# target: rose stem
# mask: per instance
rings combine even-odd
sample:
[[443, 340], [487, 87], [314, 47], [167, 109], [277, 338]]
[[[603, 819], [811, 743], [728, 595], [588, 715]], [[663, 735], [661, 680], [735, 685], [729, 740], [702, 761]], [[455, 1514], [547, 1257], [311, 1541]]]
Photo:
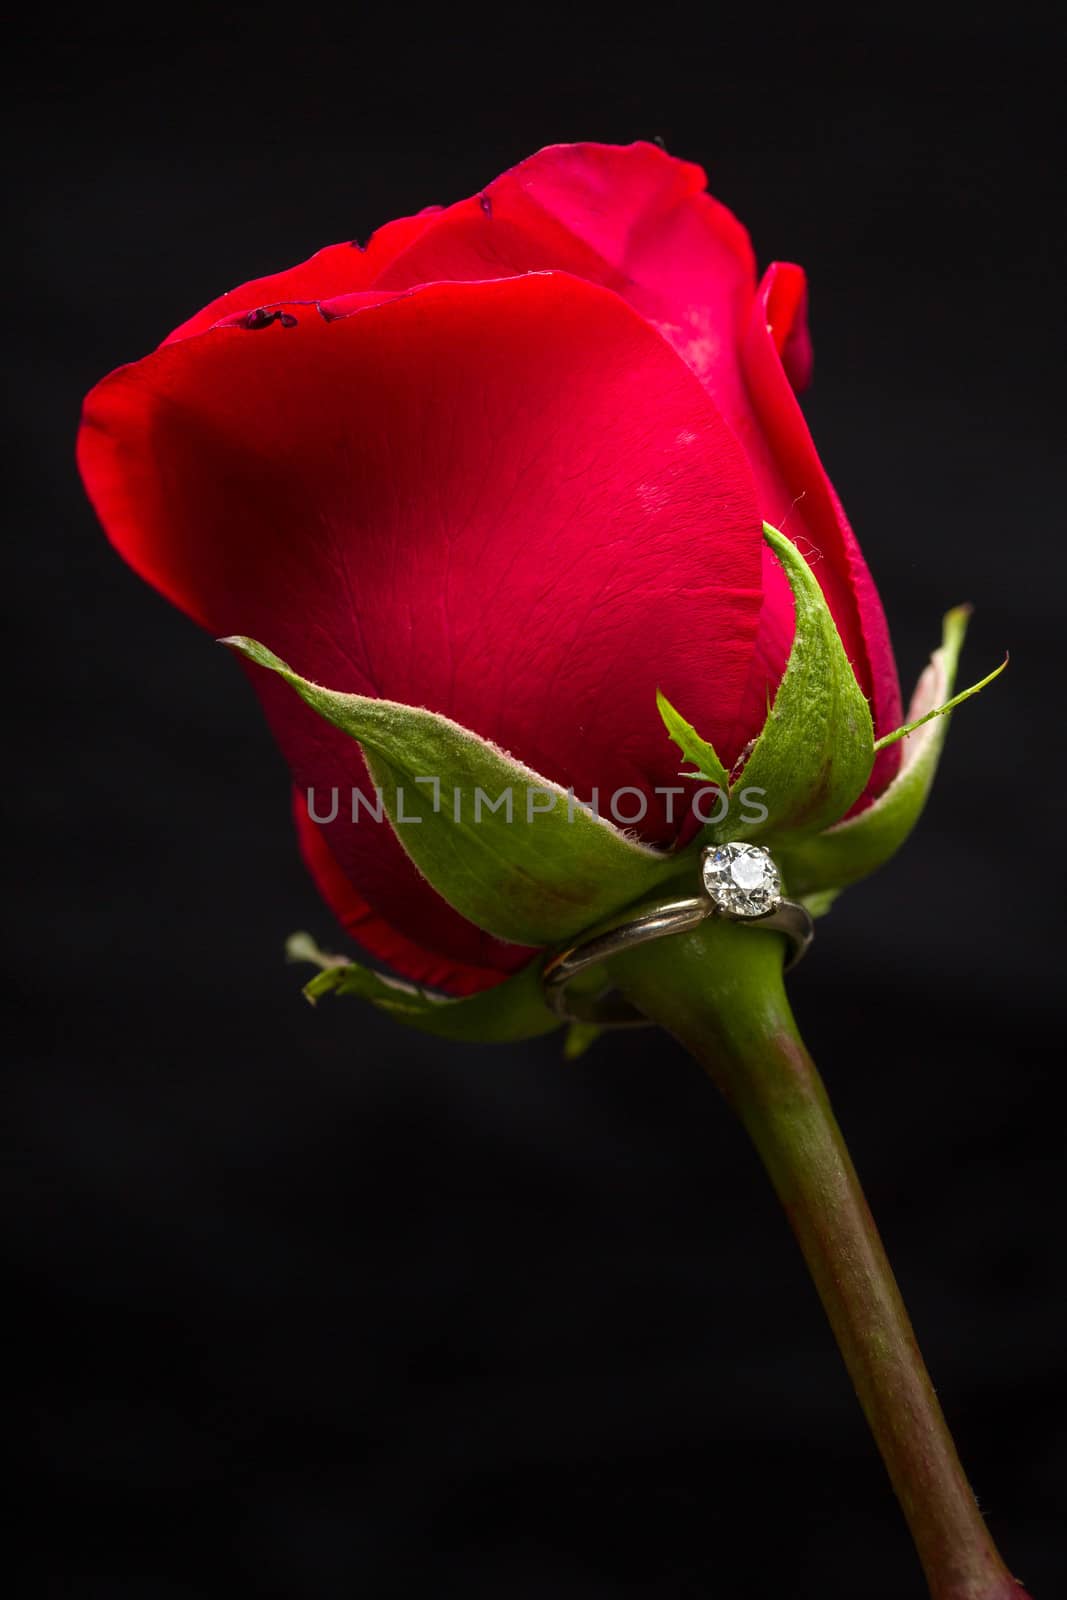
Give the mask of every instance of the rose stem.
[[816, 1068], [801, 1041], [786, 998], [781, 973], [781, 942], [776, 936], [709, 920], [697, 932], [657, 941], [614, 959], [611, 971], [626, 994], [645, 1014], [668, 1029], [708, 1072], [741, 1119], [754, 1142], [793, 1228], [912, 1534], [934, 1600], [1028, 1600], [996, 1551], [966, 1478], [917, 1345], [900, 1293]]

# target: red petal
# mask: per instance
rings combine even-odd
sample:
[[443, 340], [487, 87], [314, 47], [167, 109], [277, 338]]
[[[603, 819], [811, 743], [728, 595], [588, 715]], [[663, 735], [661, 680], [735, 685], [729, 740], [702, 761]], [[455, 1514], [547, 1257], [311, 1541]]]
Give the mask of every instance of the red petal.
[[[791, 350], [801, 369], [811, 366], [804, 353], [811, 350], [803, 322], [807, 298], [803, 270], [791, 264], [774, 264], [763, 277], [741, 354], [748, 399], [738, 413], [725, 412], [750, 454], [765, 519], [786, 533], [812, 562], [860, 684], [870, 700], [877, 737], [902, 721], [899, 684], [882, 605], [868, 568], [836, 494], [822, 466], [779, 353]], [[783, 575], [765, 560], [766, 603], [743, 718], [751, 718], [779, 680], [792, 638], [791, 603]], [[881, 792], [900, 764], [893, 745], [878, 758], [867, 793]]]
[[[103, 381], [88, 399], [79, 457], [91, 496], [112, 539], [133, 567], [217, 634], [250, 633], [318, 682], [441, 710], [583, 796], [634, 785], [650, 800], [646, 836], [667, 841], [676, 834], [651, 786], [677, 783], [678, 759], [654, 708], [657, 684], [731, 761], [737, 704], [748, 677], [760, 606], [760, 525], [748, 464], [701, 386], [666, 344], [614, 295], [563, 275], [537, 275], [485, 284], [439, 285], [347, 314], [347, 303], [280, 307], [289, 322], [225, 327], [171, 344]], [[501, 964], [500, 947], [459, 919], [410, 869], [389, 829], [363, 819], [355, 828], [342, 819], [328, 828], [329, 848], [361, 895], [410, 941], [476, 967]], [[256, 673], [256, 685], [300, 788], [358, 785], [364, 773], [357, 749], [269, 674]]]
[[208, 330], [221, 320], [283, 302], [313, 302], [370, 288], [393, 256], [411, 243], [432, 221], [438, 208], [429, 208], [418, 216], [399, 219], [377, 229], [364, 249], [354, 241], [325, 247], [294, 267], [245, 283], [217, 298], [173, 331], [165, 342], [170, 343]]
[[732, 363], [752, 299], [756, 269], [747, 232], [727, 208], [707, 194], [705, 174], [699, 166], [672, 157], [655, 145], [640, 142], [624, 147], [590, 143], [547, 147], [492, 182], [481, 195], [444, 209], [382, 271], [376, 282], [385, 288], [404, 288], [437, 279], [472, 280], [546, 269], [564, 270], [614, 289], [644, 314], [702, 377], [722, 361]]
[[801, 392], [810, 385], [813, 368], [813, 350], [807, 318], [807, 284], [803, 270], [790, 264], [777, 264], [768, 273], [761, 290], [765, 311], [765, 322], [794, 391]]
[[[813, 365], [803, 270], [785, 263], [771, 266], [755, 296], [755, 265], [747, 233], [729, 211], [706, 193], [702, 168], [673, 158], [654, 145], [639, 143], [626, 147], [585, 144], [546, 148], [490, 184], [481, 196], [444, 209], [382, 270], [378, 285], [395, 290], [433, 279], [483, 278], [545, 268], [563, 269], [616, 290], [657, 327], [701, 377], [753, 461], [762, 515], [789, 534], [813, 560], [861, 684], [870, 697], [879, 734], [900, 723], [899, 685], [881, 604], [862, 555], [821, 465], [793, 393], [809, 384]], [[792, 598], [785, 577], [767, 550], [763, 559], [765, 609], [750, 682], [727, 745], [744, 744], [743, 730], [757, 728], [786, 663], [793, 632]], [[870, 792], [884, 788], [900, 761], [893, 746], [878, 759]]]

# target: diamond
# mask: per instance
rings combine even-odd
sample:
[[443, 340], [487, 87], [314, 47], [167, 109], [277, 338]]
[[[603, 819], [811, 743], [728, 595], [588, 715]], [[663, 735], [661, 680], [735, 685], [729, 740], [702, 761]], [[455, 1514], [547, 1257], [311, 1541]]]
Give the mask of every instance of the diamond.
[[732, 917], [751, 918], [764, 916], [778, 908], [782, 897], [780, 876], [770, 853], [762, 846], [731, 842], [704, 851], [702, 863], [702, 872], [705, 888], [719, 911]]

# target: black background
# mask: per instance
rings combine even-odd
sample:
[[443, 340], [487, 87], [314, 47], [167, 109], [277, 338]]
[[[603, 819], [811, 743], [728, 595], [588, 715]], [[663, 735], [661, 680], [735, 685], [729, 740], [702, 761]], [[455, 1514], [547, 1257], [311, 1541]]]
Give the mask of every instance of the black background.
[[787, 1229], [743, 1136], [698, 1071], [664, 1037], [631, 1035], [565, 1066], [555, 1039], [509, 1049], [460, 1048], [410, 1035], [352, 1002], [307, 1009], [279, 952], [290, 929], [336, 938], [292, 845], [285, 775], [238, 668], [113, 557], [80, 491], [71, 456], [80, 395], [108, 368], [142, 353], [214, 293], [431, 202], [460, 198], [544, 142], [653, 137], [710, 167], [712, 187], [751, 226], [760, 260], [798, 259], [811, 275], [817, 374], [807, 413], [883, 592], [908, 688], [954, 602], [977, 604], [963, 676], [979, 677], [1010, 647], [1010, 674], [957, 716], [922, 828], [892, 867], [839, 902], [792, 989], [802, 1028], [824, 1071], [977, 1492], [1007, 1559], [1039, 1600], [1062, 1592], [1065, 1487], [1061, 1123], [1055, 1115], [1059, 796], [1050, 767], [1060, 737], [1063, 483], [1057, 475], [1062, 306], [1061, 37], [1051, 28], [980, 9], [949, 25], [918, 9], [883, 24], [792, 23], [662, 6], [603, 24], [512, 7], [490, 24], [440, 16], [431, 38], [414, 15], [169, 11], [148, 21], [50, 10], [7, 41], [20, 282], [2, 307], [11, 391], [4, 477], [17, 488], [6, 545], [8, 806], [14, 855], [3, 964], [18, 986], [8, 1078], [20, 1180], [4, 1224], [18, 1322], [29, 1321], [28, 1355], [8, 1362], [33, 1423], [21, 1446], [22, 1477], [43, 1513], [21, 1594], [108, 1600], [430, 1594], [499, 1597], [709, 1596], [892, 1600], [924, 1592], [906, 1533]]

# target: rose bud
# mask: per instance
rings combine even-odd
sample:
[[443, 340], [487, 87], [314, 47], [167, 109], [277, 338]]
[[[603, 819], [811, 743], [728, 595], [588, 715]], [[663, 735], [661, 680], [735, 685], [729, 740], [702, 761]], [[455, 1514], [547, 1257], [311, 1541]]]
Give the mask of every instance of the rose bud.
[[[941, 739], [929, 729], [902, 761], [897, 677], [879, 596], [795, 399], [811, 373], [804, 272], [773, 264], [759, 282], [744, 227], [707, 192], [700, 168], [642, 144], [546, 148], [468, 200], [386, 224], [365, 245], [331, 245], [301, 265], [228, 292], [182, 325], [151, 355], [106, 377], [87, 398], [78, 461], [108, 536], [133, 568], [207, 629], [238, 647], [293, 774], [300, 848], [322, 892], [355, 942], [405, 982], [329, 959], [310, 989], [348, 988], [433, 1031], [500, 1039], [550, 1028], [531, 955], [673, 880], [707, 839], [759, 838], [775, 848], [792, 889], [817, 905], [889, 856], [916, 821]], [[916, 716], [950, 693], [963, 623], [954, 613]], [[727, 798], [726, 817], [702, 821], [687, 800], [697, 786], [679, 774], [679, 746], [700, 779]], [[744, 787], [763, 795], [763, 819], [739, 805]], [[487, 807], [512, 788], [513, 817]], [[581, 808], [597, 794], [602, 818]]]

